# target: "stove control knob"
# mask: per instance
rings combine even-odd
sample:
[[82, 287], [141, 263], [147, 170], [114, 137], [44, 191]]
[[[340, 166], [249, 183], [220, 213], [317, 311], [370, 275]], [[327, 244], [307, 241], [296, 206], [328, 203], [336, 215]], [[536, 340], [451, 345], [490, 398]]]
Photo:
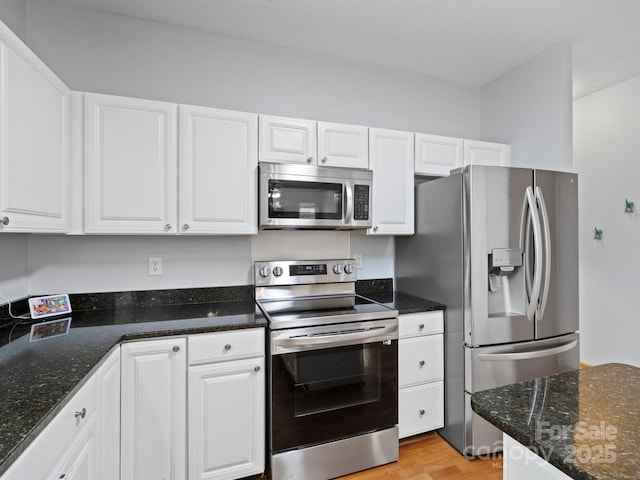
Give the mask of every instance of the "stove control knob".
[[336, 264], [335, 264], [332, 269], [334, 274], [339, 275], [342, 271], [342, 267], [340, 265]]
[[259, 268], [259, 273], [261, 277], [265, 278], [269, 276], [271, 272], [271, 269], [267, 266], [263, 266]]
[[272, 272], [274, 276], [278, 277], [282, 275], [283, 274], [283, 270], [282, 267], [278, 266], [277, 266], [273, 268], [273, 272]]
[[354, 269], [352, 264], [345, 264], [344, 269], [345, 273], [350, 275], [351, 274], [353, 273]]

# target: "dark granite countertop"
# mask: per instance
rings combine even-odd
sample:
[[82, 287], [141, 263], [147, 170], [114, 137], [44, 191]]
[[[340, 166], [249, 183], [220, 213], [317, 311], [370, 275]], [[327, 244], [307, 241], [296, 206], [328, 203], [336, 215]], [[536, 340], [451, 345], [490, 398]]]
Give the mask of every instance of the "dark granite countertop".
[[[193, 334], [242, 328], [265, 327], [268, 323], [259, 315], [254, 315], [253, 286], [236, 287], [84, 294], [71, 296], [72, 313], [66, 316], [46, 318], [41, 321], [71, 317], [71, 326], [68, 334], [29, 343], [28, 335], [33, 319], [19, 323], [9, 318], [7, 308], [0, 308], [0, 363], [0, 476], [15, 460], [97, 368], [109, 352], [119, 343], [129, 340], [164, 336]], [[394, 291], [391, 279], [358, 281], [357, 290], [360, 294], [397, 310], [402, 314], [444, 309], [443, 305], [428, 300]], [[14, 308], [14, 313], [27, 311], [26, 302]]]
[[[33, 319], [17, 325], [5, 319], [0, 322], [0, 476], [15, 460], [97, 368], [109, 352], [119, 343], [127, 340], [174, 335], [183, 335], [244, 328], [265, 327], [267, 323], [256, 315], [251, 289], [242, 288], [241, 292], [218, 289], [213, 298], [196, 298], [207, 303], [179, 304], [170, 299], [154, 297], [145, 299], [132, 292], [122, 292], [115, 302], [113, 296], [101, 294], [97, 297], [84, 296], [71, 302], [74, 311], [69, 315], [47, 318], [41, 321], [71, 317], [71, 325], [68, 334], [28, 343], [28, 335]], [[82, 311], [75, 311], [76, 307], [86, 309]], [[218, 297], [222, 301], [211, 301]]]
[[472, 395], [472, 407], [474, 411], [522, 444], [574, 479], [627, 480], [640, 478], [640, 384], [640, 368], [622, 364], [605, 364], [479, 392]]

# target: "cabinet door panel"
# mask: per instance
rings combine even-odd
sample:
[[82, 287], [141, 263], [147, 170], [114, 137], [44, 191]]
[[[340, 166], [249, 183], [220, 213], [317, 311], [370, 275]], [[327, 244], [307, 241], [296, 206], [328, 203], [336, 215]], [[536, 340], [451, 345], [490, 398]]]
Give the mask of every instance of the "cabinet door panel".
[[415, 173], [425, 175], [444, 176], [449, 175], [450, 170], [463, 166], [463, 139], [456, 138], [424, 134], [417, 133], [415, 139], [416, 156], [415, 159]]
[[245, 360], [217, 363], [189, 368], [189, 480], [238, 478], [261, 473], [264, 469], [264, 358], [254, 358]]
[[290, 163], [316, 164], [316, 121], [266, 116], [259, 116], [260, 132], [259, 155], [260, 161]]
[[373, 172], [373, 183], [372, 228], [368, 230], [368, 234], [414, 234], [414, 189], [413, 185], [414, 169], [414, 133], [377, 129], [370, 129], [369, 133], [370, 149], [370, 165]]
[[510, 146], [505, 144], [470, 140], [464, 140], [464, 165], [471, 165], [506, 166], [510, 166]]
[[443, 335], [434, 335], [408, 338], [400, 340], [399, 355], [399, 376], [398, 381], [400, 387], [411, 385], [424, 382], [443, 380]]
[[91, 476], [97, 480], [113, 480], [119, 478], [120, 464], [120, 378], [120, 346], [108, 356], [97, 372], [97, 411], [96, 434], [96, 474]]
[[121, 480], [157, 479], [180, 480], [185, 477], [186, 407], [186, 338], [172, 338], [166, 339], [122, 344], [121, 351], [122, 372], [121, 387]]
[[176, 108], [174, 104], [106, 95], [87, 94], [85, 98], [86, 132], [86, 176], [85, 231], [89, 233], [174, 233], [177, 217], [177, 157], [175, 136]]
[[202, 107], [180, 106], [180, 233], [210, 233], [243, 234], [257, 233], [256, 171], [257, 167], [257, 115]]
[[368, 128], [360, 126], [320, 122], [318, 124], [318, 153], [319, 165], [324, 166], [358, 168], [362, 168], [366, 169], [369, 167], [368, 150]]
[[424, 385], [420, 385], [412, 387], [404, 388], [399, 391], [399, 434], [400, 438], [440, 428], [444, 426], [444, 392], [442, 382], [437, 382]]
[[69, 90], [41, 61], [4, 26], [0, 24], [0, 146], [0, 216], [8, 219], [8, 225], [0, 225], [0, 231], [31, 232], [66, 232], [69, 228], [68, 180], [69, 122]]

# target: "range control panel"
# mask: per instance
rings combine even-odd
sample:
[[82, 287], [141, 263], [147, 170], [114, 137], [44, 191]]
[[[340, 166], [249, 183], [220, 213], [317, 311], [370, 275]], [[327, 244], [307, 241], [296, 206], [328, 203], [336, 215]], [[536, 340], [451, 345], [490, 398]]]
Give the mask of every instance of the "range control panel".
[[254, 263], [254, 276], [255, 286], [267, 286], [290, 285], [345, 282], [356, 282], [356, 276], [355, 259], [342, 259], [340, 260], [316, 260], [260, 261]]

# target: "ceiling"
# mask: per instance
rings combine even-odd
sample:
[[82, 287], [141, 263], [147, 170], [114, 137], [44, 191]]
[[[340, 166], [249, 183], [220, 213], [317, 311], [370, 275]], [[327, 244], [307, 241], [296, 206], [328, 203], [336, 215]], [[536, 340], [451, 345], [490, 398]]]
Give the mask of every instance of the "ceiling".
[[253, 41], [311, 52], [348, 61], [360, 62], [433, 77], [463, 85], [482, 86], [559, 42], [571, 42], [573, 49], [574, 99], [640, 75], [640, 0], [60, 0], [59, 3], [88, 7], [116, 14], [173, 25], [188, 27]]

